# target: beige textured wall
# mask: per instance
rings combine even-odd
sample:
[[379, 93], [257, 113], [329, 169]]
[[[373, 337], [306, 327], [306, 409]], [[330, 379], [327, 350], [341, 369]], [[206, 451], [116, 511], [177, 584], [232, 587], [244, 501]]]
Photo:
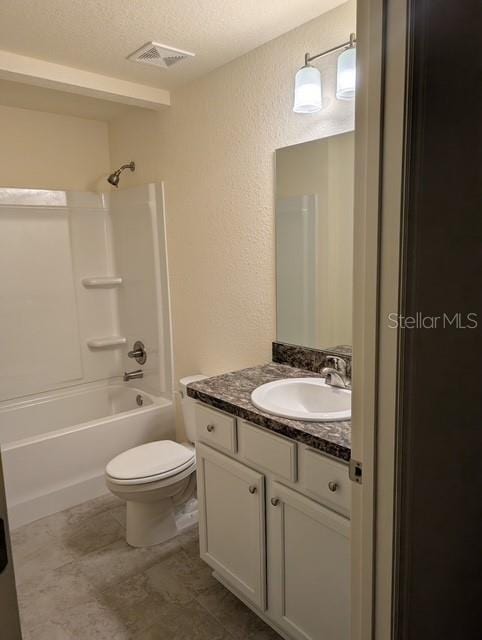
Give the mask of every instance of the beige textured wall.
[[138, 162], [138, 171], [123, 178], [123, 186], [140, 184], [158, 176], [166, 181], [168, 241], [173, 320], [175, 372], [176, 377], [199, 371], [212, 374], [268, 361], [275, 328], [274, 187], [274, 152], [276, 148], [348, 130], [353, 127], [353, 103], [336, 101], [334, 97], [336, 57], [324, 59], [320, 65], [324, 79], [325, 110], [315, 115], [299, 115], [292, 112], [293, 75], [303, 62], [305, 51], [318, 52], [347, 40], [350, 32], [355, 30], [355, 2], [350, 2], [232, 62], [174, 93], [172, 107], [158, 114], [160, 128], [152, 115], [121, 118], [111, 126], [111, 157], [113, 166], [132, 158]]
[[0, 165], [0, 185], [5, 187], [82, 190], [96, 190], [102, 178], [109, 173], [110, 162], [109, 157], [108, 126], [104, 122], [17, 108], [0, 106], [0, 138], [1, 142]]
[[151, 182], [159, 182], [163, 179], [161, 158], [163, 154], [161, 135], [161, 124], [159, 112], [155, 111], [136, 109], [114, 119], [109, 122], [109, 135], [110, 153], [113, 169], [132, 160], [136, 162], [137, 168], [135, 174], [128, 171], [123, 172], [119, 188], [133, 186], [139, 186]]

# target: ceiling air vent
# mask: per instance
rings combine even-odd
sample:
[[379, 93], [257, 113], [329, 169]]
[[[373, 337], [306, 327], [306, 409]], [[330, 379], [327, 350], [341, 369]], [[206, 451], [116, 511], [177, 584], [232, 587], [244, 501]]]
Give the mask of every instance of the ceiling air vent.
[[195, 54], [163, 45], [155, 42], [149, 42], [128, 56], [128, 59], [135, 62], [147, 64], [162, 68], [168, 68], [188, 57], [193, 57]]

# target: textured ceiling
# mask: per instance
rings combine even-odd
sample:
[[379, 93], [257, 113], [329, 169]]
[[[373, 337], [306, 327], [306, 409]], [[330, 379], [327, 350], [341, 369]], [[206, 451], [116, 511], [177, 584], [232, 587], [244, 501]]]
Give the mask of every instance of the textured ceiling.
[[123, 114], [136, 108], [121, 103], [93, 98], [51, 89], [43, 88], [18, 82], [0, 80], [0, 105], [48, 112], [91, 119], [109, 121]]
[[[169, 89], [203, 75], [208, 72], [341, 4], [347, 0], [0, 0], [0, 48], [17, 53], [157, 87]], [[127, 56], [146, 42], [152, 40], [196, 53], [196, 58], [183, 61], [169, 70], [159, 69], [125, 60]]]

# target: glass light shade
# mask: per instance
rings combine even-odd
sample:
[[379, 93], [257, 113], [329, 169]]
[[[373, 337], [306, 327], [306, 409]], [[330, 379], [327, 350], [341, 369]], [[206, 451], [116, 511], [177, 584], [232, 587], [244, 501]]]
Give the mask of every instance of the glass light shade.
[[321, 73], [317, 68], [308, 65], [301, 68], [297, 73], [295, 79], [295, 91], [293, 111], [297, 113], [314, 113], [321, 110], [322, 106]]
[[339, 100], [351, 100], [355, 97], [356, 81], [356, 47], [351, 47], [339, 55], [337, 65], [337, 83], [336, 98]]

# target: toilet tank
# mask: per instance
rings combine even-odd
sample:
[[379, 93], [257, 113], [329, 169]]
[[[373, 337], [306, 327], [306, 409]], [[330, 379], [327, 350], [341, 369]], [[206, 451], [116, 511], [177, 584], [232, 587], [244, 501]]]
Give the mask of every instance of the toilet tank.
[[186, 434], [189, 441], [194, 443], [196, 436], [195, 409], [196, 401], [187, 396], [187, 385], [192, 382], [199, 381], [207, 378], [207, 376], [200, 374], [194, 374], [196, 375], [187, 376], [180, 379], [179, 382], [181, 394], [181, 404]]

